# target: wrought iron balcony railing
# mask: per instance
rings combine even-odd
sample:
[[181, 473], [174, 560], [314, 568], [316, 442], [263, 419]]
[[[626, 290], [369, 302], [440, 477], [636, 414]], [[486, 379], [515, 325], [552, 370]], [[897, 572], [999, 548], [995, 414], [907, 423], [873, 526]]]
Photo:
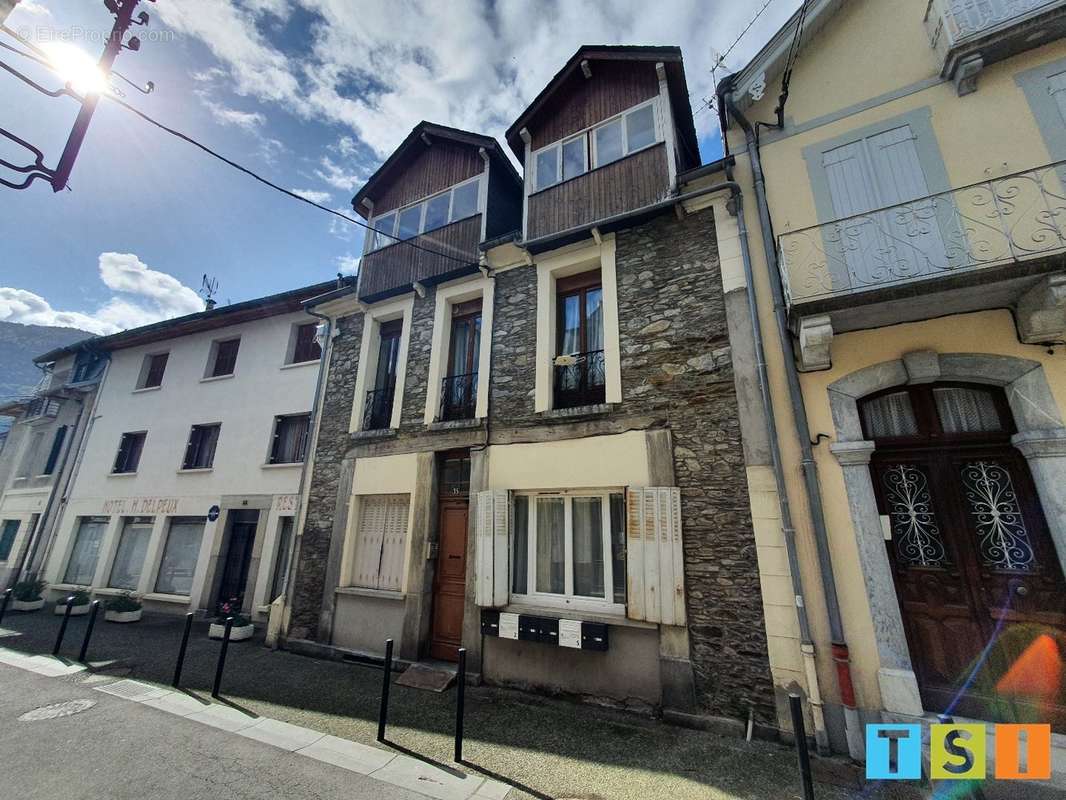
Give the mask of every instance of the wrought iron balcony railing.
[[1066, 161], [990, 180], [780, 235], [779, 240], [781, 266], [790, 305], [942, 277], [1066, 252]]
[[389, 427], [391, 423], [395, 387], [391, 386], [385, 388], [367, 391], [363, 413], [363, 430], [381, 430]]
[[927, 16], [932, 46], [937, 49], [953, 47], [967, 40], [1022, 21], [1062, 4], [1062, 0], [930, 0]]
[[440, 411], [440, 420], [449, 421], [473, 419], [475, 414], [478, 379], [478, 372], [446, 377], [442, 381]]
[[589, 352], [556, 357], [554, 364], [554, 408], [570, 408], [605, 403], [605, 362], [603, 349]]

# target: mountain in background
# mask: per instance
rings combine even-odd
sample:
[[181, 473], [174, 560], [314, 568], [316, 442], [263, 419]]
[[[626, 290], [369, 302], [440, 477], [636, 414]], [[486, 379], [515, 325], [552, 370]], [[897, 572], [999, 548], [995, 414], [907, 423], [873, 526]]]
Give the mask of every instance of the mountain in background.
[[[32, 325], [0, 321], [0, 400], [30, 395], [40, 380], [42, 373], [33, 363], [34, 358], [51, 350], [92, 336], [92, 334], [75, 328]], [[0, 416], [0, 431], [7, 429], [6, 419]]]

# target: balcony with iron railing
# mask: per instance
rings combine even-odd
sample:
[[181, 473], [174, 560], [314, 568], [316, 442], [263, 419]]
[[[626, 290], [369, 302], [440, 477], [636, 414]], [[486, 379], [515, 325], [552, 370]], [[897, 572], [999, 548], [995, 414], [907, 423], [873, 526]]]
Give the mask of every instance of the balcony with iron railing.
[[363, 411], [363, 418], [362, 431], [382, 430], [389, 428], [391, 424], [395, 392], [395, 386], [389, 386], [385, 388], [367, 391]]
[[931, 44], [943, 66], [941, 75], [960, 84], [960, 94], [975, 90], [975, 75], [983, 67], [1052, 40], [1061, 33], [1061, 27], [1066, 19], [1066, 0], [930, 0], [926, 9], [925, 24]]
[[605, 391], [606, 375], [604, 350], [597, 350], [588, 352], [559, 356], [554, 359], [554, 408], [561, 409], [603, 404], [605, 400]]
[[790, 309], [799, 314], [880, 300], [890, 295], [911, 297], [951, 285], [953, 277], [998, 268], [997, 278], [1028, 275], [1064, 269], [1066, 248], [1066, 161], [1009, 175], [779, 235], [780, 262]]
[[475, 418], [478, 380], [478, 372], [449, 376], [442, 379], [439, 421], [446, 421], [470, 420]]

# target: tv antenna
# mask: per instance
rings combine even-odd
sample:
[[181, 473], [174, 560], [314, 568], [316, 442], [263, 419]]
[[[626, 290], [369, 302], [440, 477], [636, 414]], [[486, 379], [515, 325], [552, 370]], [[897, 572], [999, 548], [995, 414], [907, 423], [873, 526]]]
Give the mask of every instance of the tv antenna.
[[217, 303], [214, 297], [217, 294], [219, 285], [217, 278], [210, 277], [205, 273], [203, 273], [200, 293], [204, 298], [206, 309], [211, 310], [215, 307]]

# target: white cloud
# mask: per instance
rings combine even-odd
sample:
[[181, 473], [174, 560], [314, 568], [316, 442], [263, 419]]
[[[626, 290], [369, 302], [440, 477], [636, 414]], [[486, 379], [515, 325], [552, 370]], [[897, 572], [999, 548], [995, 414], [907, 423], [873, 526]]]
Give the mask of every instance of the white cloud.
[[79, 328], [95, 334], [104, 335], [203, 310], [203, 301], [194, 291], [169, 274], [151, 269], [134, 254], [106, 252], [99, 256], [98, 267], [100, 279], [106, 287], [117, 294], [93, 312], [57, 310], [41, 296], [27, 290], [0, 286], [0, 320], [22, 323]]
[[321, 168], [315, 170], [314, 175], [335, 188], [347, 192], [352, 192], [359, 185], [369, 176], [360, 171], [353, 172], [344, 168], [344, 166], [336, 163], [328, 156], [323, 156], [320, 162]]
[[231, 108], [203, 96], [202, 102], [209, 110], [216, 121], [223, 125], [239, 127], [247, 131], [253, 131], [264, 124], [266, 120], [265, 116], [259, 112], [249, 112]]
[[[245, 0], [173, 0], [157, 7], [164, 24], [202, 40], [230, 74], [235, 93], [276, 104], [301, 117], [341, 125], [351, 132], [351, 141], [340, 140], [334, 149], [348, 162], [362, 156], [362, 168], [388, 154], [421, 118], [498, 136], [582, 43], [675, 44], [682, 47], [693, 106], [697, 109], [714, 90], [711, 68], [717, 52], [728, 48], [756, 13], [751, 4], [719, 0], [663, 0], [651, 4], [638, 0], [616, 0], [608, 5], [546, 0], [534, 3], [455, 0], [445, 3], [414, 0], [368, 0], [355, 5], [349, 0], [291, 0], [314, 17], [306, 40], [290, 53], [277, 48], [263, 31], [293, 13], [282, 0]], [[731, 66], [743, 64], [799, 6], [799, 0], [772, 4], [729, 56]], [[695, 117], [700, 135], [716, 135], [716, 115], [703, 111]]]
[[326, 204], [332, 199], [332, 195], [328, 192], [308, 189], [291, 189], [293, 193], [303, 198], [319, 204]]
[[337, 270], [344, 275], [353, 275], [357, 273], [359, 268], [360, 257], [354, 256], [350, 253], [336, 257]]

